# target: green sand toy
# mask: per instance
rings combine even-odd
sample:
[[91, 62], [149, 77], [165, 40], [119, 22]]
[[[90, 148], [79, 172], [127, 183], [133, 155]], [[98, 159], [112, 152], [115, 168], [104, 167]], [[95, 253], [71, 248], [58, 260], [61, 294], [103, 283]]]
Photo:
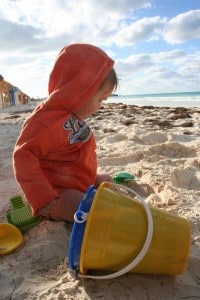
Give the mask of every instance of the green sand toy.
[[6, 216], [7, 218], [8, 223], [10, 223], [14, 225], [19, 228], [21, 232], [25, 232], [36, 225], [41, 221], [41, 216], [37, 216], [33, 217], [32, 214], [31, 207], [28, 205], [23, 203], [21, 196], [15, 196], [10, 199], [10, 201], [12, 205], [12, 209], [9, 210]]
[[120, 173], [116, 173], [113, 177], [114, 182], [118, 184], [125, 183], [131, 181], [133, 181], [135, 178], [132, 174], [124, 172], [118, 172]]

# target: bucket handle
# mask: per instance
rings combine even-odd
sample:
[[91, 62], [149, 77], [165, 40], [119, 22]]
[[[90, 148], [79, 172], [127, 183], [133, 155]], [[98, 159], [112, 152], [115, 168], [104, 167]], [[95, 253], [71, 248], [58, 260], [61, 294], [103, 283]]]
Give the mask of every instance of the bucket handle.
[[153, 220], [152, 216], [151, 211], [148, 205], [142, 197], [134, 191], [126, 186], [118, 184], [109, 183], [109, 186], [113, 186], [116, 188], [117, 187], [128, 190], [130, 192], [135, 195], [133, 197], [137, 196], [137, 200], [135, 197], [134, 199], [130, 198], [134, 201], [139, 200], [138, 202], [143, 205], [144, 208], [147, 216], [148, 226], [148, 228], [146, 238], [143, 246], [139, 254], [126, 266], [122, 269], [116, 272], [106, 275], [99, 276], [91, 275], [84, 275], [79, 273], [78, 276], [82, 278], [97, 279], [110, 279], [118, 277], [123, 275], [129, 272], [130, 271], [139, 264], [139, 262], [143, 259], [147, 252], [150, 246], [152, 240], [153, 232]]

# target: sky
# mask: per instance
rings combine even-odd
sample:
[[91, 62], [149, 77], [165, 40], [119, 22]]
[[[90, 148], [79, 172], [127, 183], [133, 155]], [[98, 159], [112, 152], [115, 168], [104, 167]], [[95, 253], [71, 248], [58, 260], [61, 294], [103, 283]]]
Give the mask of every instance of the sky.
[[0, 0], [0, 73], [4, 79], [20, 89], [31, 97], [38, 98], [46, 97], [48, 93], [48, 79], [57, 55], [64, 46], [73, 43], [90, 43], [102, 48], [115, 62], [115, 67], [119, 80], [119, 87], [116, 92], [121, 95], [175, 92], [185, 92], [200, 91], [200, 1], [195, 0], [59, 0]]

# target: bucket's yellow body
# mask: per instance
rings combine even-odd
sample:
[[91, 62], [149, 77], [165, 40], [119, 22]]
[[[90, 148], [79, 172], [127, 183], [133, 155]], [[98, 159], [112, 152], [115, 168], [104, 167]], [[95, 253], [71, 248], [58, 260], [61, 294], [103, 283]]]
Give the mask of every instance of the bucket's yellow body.
[[[137, 256], [144, 244], [147, 233], [148, 223], [145, 210], [142, 204], [109, 188], [109, 184], [103, 183], [98, 189], [92, 204], [85, 229], [81, 250], [80, 261], [80, 271], [83, 275], [89, 270], [116, 271], [120, 270], [126, 266]], [[172, 214], [166, 211], [150, 206], [153, 219], [153, 237], [149, 248], [142, 261], [130, 272], [139, 273], [163, 274], [170, 275], [176, 275], [182, 273], [185, 269], [189, 253], [190, 245], [190, 223], [186, 219]]]

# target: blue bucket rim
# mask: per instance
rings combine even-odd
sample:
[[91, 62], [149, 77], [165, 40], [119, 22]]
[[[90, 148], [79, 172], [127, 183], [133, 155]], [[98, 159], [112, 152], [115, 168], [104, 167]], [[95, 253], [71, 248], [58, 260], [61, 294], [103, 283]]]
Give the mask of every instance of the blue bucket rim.
[[68, 260], [69, 268], [73, 270], [78, 270], [79, 268], [80, 256], [82, 243], [86, 224], [87, 218], [88, 217], [84, 218], [90, 210], [96, 191], [96, 187], [97, 186], [93, 185], [88, 188], [88, 189], [84, 195], [83, 199], [80, 203], [78, 210], [75, 212], [74, 217], [74, 222], [70, 239], [68, 253]]

